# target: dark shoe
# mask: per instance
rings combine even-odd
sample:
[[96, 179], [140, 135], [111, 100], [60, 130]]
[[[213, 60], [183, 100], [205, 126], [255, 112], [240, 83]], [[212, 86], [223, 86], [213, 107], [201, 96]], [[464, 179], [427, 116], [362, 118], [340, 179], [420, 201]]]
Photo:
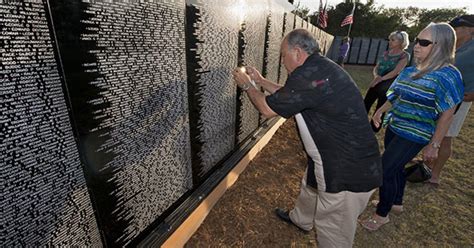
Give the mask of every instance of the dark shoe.
[[289, 216], [289, 212], [290, 211], [279, 208], [276, 208], [275, 210], [275, 214], [282, 220], [296, 227], [301, 231], [306, 234], [310, 232], [309, 231], [302, 228], [293, 223]]

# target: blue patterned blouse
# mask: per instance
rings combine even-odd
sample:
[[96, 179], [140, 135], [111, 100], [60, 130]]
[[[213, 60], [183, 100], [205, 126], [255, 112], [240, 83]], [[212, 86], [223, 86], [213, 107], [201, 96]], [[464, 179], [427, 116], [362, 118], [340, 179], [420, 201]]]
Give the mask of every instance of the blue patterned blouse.
[[402, 137], [417, 143], [428, 144], [436, 128], [437, 121], [441, 113], [454, 107], [461, 102], [463, 98], [464, 90], [461, 75], [457, 68], [451, 65], [439, 69], [426, 74], [421, 78], [415, 80], [410, 77], [419, 70], [414, 67], [409, 67], [403, 70], [391, 86], [387, 92], [387, 97], [393, 106], [385, 118], [385, 122], [393, 132]]

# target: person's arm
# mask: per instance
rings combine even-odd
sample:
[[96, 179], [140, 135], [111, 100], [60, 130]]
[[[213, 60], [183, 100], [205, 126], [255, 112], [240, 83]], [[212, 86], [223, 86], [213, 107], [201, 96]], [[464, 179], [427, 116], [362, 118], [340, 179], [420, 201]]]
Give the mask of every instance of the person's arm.
[[463, 101], [466, 102], [473, 102], [474, 100], [474, 92], [465, 92], [464, 95]]
[[263, 77], [257, 69], [253, 67], [248, 66], [244, 68], [246, 68], [246, 72], [254, 82], [258, 84], [263, 87], [263, 89], [272, 94], [282, 87], [282, 86], [275, 83]]
[[438, 153], [440, 146], [441, 142], [446, 134], [452, 121], [453, 117], [456, 107], [447, 110], [441, 114], [437, 122], [436, 128], [434, 133], [429, 144], [424, 148], [423, 153], [423, 159], [426, 161], [430, 161], [434, 160], [438, 157]]
[[379, 76], [377, 72], [379, 65], [379, 64], [378, 62], [374, 68], [373, 69], [373, 73], [372, 71], [373, 74], [374, 79], [375, 78]]
[[239, 68], [236, 68], [233, 72], [234, 79], [237, 85], [246, 92], [248, 96], [252, 103], [263, 116], [265, 118], [269, 118], [273, 117], [277, 115], [268, 105], [266, 101], [266, 96], [261, 91], [257, 89], [251, 84], [251, 77]]
[[277, 116], [277, 112], [276, 114], [268, 105], [266, 101], [266, 96], [260, 91], [254, 87], [250, 87], [250, 89], [246, 91], [246, 92], [252, 103], [262, 115], [265, 118], [269, 118]]
[[380, 78], [380, 81], [384, 81], [385, 80], [390, 79], [397, 76], [406, 66], [408, 62], [408, 59], [405, 55], [405, 58], [404, 58], [399, 61], [394, 69]]
[[382, 123], [381, 117], [384, 113], [390, 109], [392, 105], [391, 104], [389, 101], [386, 101], [375, 113], [372, 118], [372, 120], [374, 124], [374, 126], [378, 128]]
[[397, 64], [395, 68], [391, 71], [383, 76], [381, 76], [377, 75], [372, 82], [371, 81], [370, 87], [374, 87], [375, 86], [379, 83], [385, 80], [390, 79], [397, 76], [406, 66], [408, 62], [408, 59], [405, 55], [405, 58], [401, 59]]
[[375, 86], [380, 82], [381, 82], [380, 77], [381, 79], [381, 76], [377, 74], [378, 66], [379, 68], [379, 63], [377, 63], [373, 70], [373, 77], [374, 77], [370, 84], [369, 83], [369, 88], [371, 88]]

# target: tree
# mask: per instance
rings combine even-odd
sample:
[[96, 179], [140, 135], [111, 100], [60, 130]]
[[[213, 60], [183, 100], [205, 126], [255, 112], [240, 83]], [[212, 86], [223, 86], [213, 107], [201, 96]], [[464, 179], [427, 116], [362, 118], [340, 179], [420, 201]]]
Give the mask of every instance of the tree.
[[423, 9], [419, 10], [416, 21], [414, 19], [414, 25], [409, 28], [408, 31], [410, 37], [414, 37], [431, 22], [448, 22], [455, 17], [463, 14], [467, 14], [466, 8], [451, 9], [441, 8], [437, 8], [439, 9], [425, 10]]
[[[328, 18], [328, 26], [325, 31], [336, 36], [343, 36], [347, 35], [349, 25], [340, 28], [341, 21], [351, 12], [354, 1], [356, 5], [354, 16], [354, 22], [352, 26], [351, 35], [353, 37], [387, 38], [391, 32], [398, 30], [407, 32], [410, 38], [414, 37], [431, 22], [447, 22], [458, 15], [467, 14], [467, 8], [449, 9], [443, 8], [429, 10], [427, 9], [414, 7], [402, 8], [385, 8], [384, 6], [376, 7], [373, 0], [369, 0], [364, 4], [357, 0], [346, 0], [335, 6], [327, 6]], [[310, 15], [308, 7], [300, 7], [299, 4], [293, 12], [301, 17], [310, 21], [313, 25], [317, 25], [318, 15], [317, 10]]]
[[[356, 5], [354, 13], [354, 23], [352, 27], [351, 36], [355, 36], [360, 37], [360, 36], [371, 37], [377, 36], [380, 29], [376, 27], [377, 22], [376, 19], [384, 17], [378, 15], [379, 9], [375, 7], [373, 1], [368, 1], [368, 3], [364, 4], [357, 2], [354, 4]], [[328, 14], [329, 18], [327, 32], [339, 36], [343, 36], [347, 35], [349, 25], [342, 27], [340, 27], [341, 22], [347, 15], [351, 13], [353, 6], [353, 2], [347, 0], [343, 3], [340, 3], [334, 8], [329, 9]]]
[[298, 6], [291, 12], [294, 14], [301, 17], [301, 18], [306, 19], [310, 11], [310, 9], [308, 7], [304, 6]]

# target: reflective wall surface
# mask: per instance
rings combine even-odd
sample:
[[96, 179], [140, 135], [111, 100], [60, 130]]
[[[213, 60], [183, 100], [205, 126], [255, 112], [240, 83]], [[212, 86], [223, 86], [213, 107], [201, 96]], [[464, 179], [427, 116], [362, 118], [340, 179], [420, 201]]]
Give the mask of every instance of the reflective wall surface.
[[9, 1], [0, 4], [0, 18], [2, 22], [1, 36], [2, 46], [1, 55], [0, 125], [0, 145], [1, 195], [2, 237], [1, 246], [42, 246], [50, 244], [70, 246], [75, 245], [89, 245], [100, 244], [99, 230], [94, 216], [92, 204], [88, 192], [77, 145], [74, 137], [66, 103], [66, 96], [63, 90], [62, 75], [55, 56], [55, 46], [54, 35], [49, 25], [49, 18], [46, 4], [40, 1]]
[[287, 75], [280, 61], [280, 43], [283, 36], [296, 27], [307, 26], [323, 44], [330, 46], [332, 37], [291, 14], [288, 2], [277, 0], [172, 0], [0, 0], [1, 39], [0, 132], [0, 169], [2, 174], [1, 223], [2, 245], [9, 246], [122, 246], [133, 245], [157, 225], [207, 179], [262, 124], [262, 120], [246, 95], [232, 83], [231, 70], [237, 66], [252, 65], [273, 81], [283, 84]]
[[193, 167], [196, 180], [200, 180], [220, 161], [235, 148], [236, 118], [238, 112], [236, 108], [237, 98], [237, 89], [232, 80], [231, 70], [237, 66], [238, 48], [239, 18], [235, 0], [202, 0], [189, 2], [186, 7], [188, 22], [187, 36], [193, 39], [188, 39], [188, 57], [190, 97], [193, 101], [190, 106], [191, 112], [194, 116], [191, 121], [192, 135], [195, 158]]

